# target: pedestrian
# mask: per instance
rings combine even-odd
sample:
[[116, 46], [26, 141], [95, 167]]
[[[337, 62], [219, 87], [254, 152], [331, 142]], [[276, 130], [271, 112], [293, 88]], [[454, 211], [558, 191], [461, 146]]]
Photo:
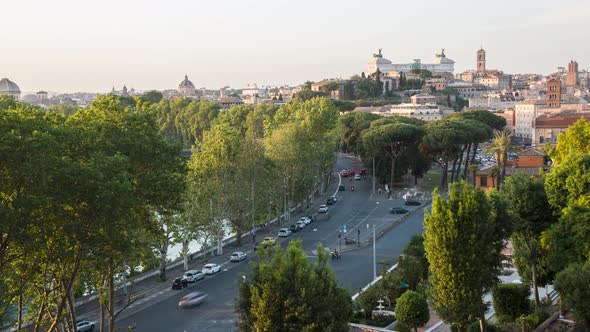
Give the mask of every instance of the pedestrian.
[[254, 232], [252, 235], [252, 241], [255, 245], [256, 241], [256, 236]]
[[378, 188], [378, 193], [380, 196], [382, 192], [381, 188]]

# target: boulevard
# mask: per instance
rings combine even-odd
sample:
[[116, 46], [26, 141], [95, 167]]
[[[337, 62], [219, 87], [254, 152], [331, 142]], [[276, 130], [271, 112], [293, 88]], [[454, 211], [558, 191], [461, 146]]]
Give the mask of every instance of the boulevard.
[[[182, 291], [170, 290], [168, 283], [160, 289], [138, 301], [122, 313], [122, 318], [117, 321], [117, 327], [132, 327], [137, 331], [235, 331], [237, 316], [234, 309], [234, 301], [238, 295], [240, 276], [249, 273], [249, 262], [256, 259], [254, 252], [248, 252], [248, 259], [238, 263], [230, 263], [224, 260], [221, 272], [189, 286]], [[392, 222], [394, 217], [389, 212], [389, 207], [399, 206], [400, 201], [388, 201], [384, 195], [378, 199], [370, 196], [372, 184], [369, 179], [351, 182], [347, 179], [342, 179], [347, 191], [338, 192], [338, 202], [330, 208], [328, 221], [320, 218], [299, 232], [283, 239], [279, 239], [277, 243], [285, 247], [290, 240], [302, 239], [304, 249], [310, 259], [316, 259], [315, 250], [318, 242], [331, 249], [339, 246], [338, 233], [343, 224], [358, 225], [362, 232], [372, 232], [372, 225], [379, 227]], [[363, 248], [344, 251], [340, 260], [330, 260], [331, 265], [339, 281], [352, 295], [371, 281], [373, 277], [373, 269], [372, 244]], [[411, 237], [422, 232], [423, 211], [417, 212], [381, 236], [376, 243], [376, 262], [387, 260], [389, 266], [395, 264], [397, 257]], [[206, 293], [210, 296], [203, 304], [191, 309], [178, 309], [178, 301], [182, 296], [198, 290]], [[340, 157], [334, 170], [360, 168], [361, 164], [346, 157]], [[356, 229], [349, 228], [349, 232], [356, 238], [357, 233]], [[356, 187], [354, 192], [349, 190], [351, 183]], [[232, 246], [227, 246], [224, 251], [232, 251]], [[291, 223], [295, 222], [299, 217], [293, 216]], [[214, 259], [212, 262], [221, 263]]]

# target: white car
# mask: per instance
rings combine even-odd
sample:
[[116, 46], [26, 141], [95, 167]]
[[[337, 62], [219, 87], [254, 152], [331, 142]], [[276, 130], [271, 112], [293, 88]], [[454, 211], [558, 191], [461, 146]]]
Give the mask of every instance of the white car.
[[234, 252], [230, 257], [230, 261], [233, 262], [238, 262], [246, 259], [247, 257], [246, 253], [242, 252]]
[[301, 221], [305, 223], [305, 225], [307, 225], [311, 223], [312, 222], [311, 218], [307, 217], [303, 217], [298, 221]]
[[360, 174], [357, 174], [354, 176], [354, 180], [361, 180], [361, 178]]
[[278, 237], [287, 237], [291, 235], [291, 231], [287, 228], [281, 228], [278, 233]]
[[296, 223], [299, 227], [301, 229], [306, 228], [304, 227], [308, 224], [304, 222], [306, 221], [299, 220], [299, 221], [296, 222]]
[[327, 213], [328, 211], [328, 206], [326, 205], [320, 205], [320, 207], [318, 211], [320, 213]]
[[220, 271], [220, 265], [213, 263], [209, 263], [204, 266], [201, 273], [211, 275]]
[[204, 273], [203, 275], [202, 271], [195, 270], [186, 271], [183, 277], [187, 282], [192, 283], [196, 282], [204, 278]]
[[94, 324], [96, 323], [86, 320], [80, 320], [76, 322], [76, 327], [77, 331], [84, 332], [88, 331], [92, 331], [94, 328]]

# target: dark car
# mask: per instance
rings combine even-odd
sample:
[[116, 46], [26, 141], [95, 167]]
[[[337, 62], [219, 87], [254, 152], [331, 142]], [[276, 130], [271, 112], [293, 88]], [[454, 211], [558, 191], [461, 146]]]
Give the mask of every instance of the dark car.
[[295, 233], [299, 231], [300, 229], [300, 227], [296, 224], [294, 224], [289, 227], [289, 228], [291, 232]]
[[339, 187], [339, 191], [345, 191], [345, 186], [344, 185], [340, 185]]
[[403, 208], [399, 207], [395, 207], [390, 209], [390, 213], [395, 214], [405, 214], [409, 212], [409, 211]]
[[179, 290], [188, 286], [188, 281], [185, 279], [181, 277], [179, 277], [174, 279], [172, 285], [172, 289], [179, 289]]
[[413, 200], [408, 200], [410, 201], [406, 201], [405, 204], [407, 206], [420, 206], [421, 204], [421, 202]]
[[331, 197], [327, 199], [326, 204], [327, 205], [334, 205], [336, 202], [333, 197]]

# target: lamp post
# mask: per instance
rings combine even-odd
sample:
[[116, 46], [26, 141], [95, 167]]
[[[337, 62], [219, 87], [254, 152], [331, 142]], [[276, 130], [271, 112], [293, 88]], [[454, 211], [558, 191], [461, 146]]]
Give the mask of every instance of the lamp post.
[[375, 225], [373, 225], [373, 277], [374, 275], [373, 280], [377, 279], [376, 278], [376, 242], [375, 229]]

